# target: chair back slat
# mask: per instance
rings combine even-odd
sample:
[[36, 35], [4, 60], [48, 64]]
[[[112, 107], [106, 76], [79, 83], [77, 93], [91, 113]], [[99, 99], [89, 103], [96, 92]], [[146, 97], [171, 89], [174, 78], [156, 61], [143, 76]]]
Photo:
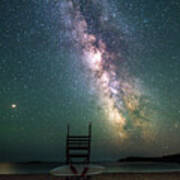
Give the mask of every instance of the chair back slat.
[[[88, 164], [90, 160], [90, 154], [91, 136], [91, 124], [89, 124], [88, 131], [88, 135], [70, 135], [70, 127], [71, 126], [67, 125], [67, 129], [66, 146], [66, 163], [69, 164], [81, 164], [83, 163]], [[76, 161], [73, 160], [76, 159]]]

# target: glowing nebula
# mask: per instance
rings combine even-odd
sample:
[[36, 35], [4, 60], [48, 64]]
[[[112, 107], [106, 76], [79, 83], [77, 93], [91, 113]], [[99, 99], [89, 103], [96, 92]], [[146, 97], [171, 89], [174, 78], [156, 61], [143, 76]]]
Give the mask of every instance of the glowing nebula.
[[149, 123], [142, 118], [140, 118], [146, 116], [146, 112], [143, 110], [139, 110], [140, 106], [140, 100], [143, 95], [143, 89], [140, 84], [137, 78], [130, 76], [126, 71], [122, 77], [117, 74], [117, 70], [115, 64], [113, 64], [115, 55], [114, 53], [107, 50], [107, 46], [103, 40], [99, 38], [97, 38], [95, 34], [88, 33], [88, 25], [85, 19], [81, 13], [78, 6], [74, 7], [72, 2], [70, 1], [63, 5], [64, 11], [67, 15], [68, 20], [68, 25], [66, 22], [66, 28], [70, 29], [71, 36], [75, 43], [79, 48], [81, 52], [81, 58], [85, 67], [90, 70], [89, 76], [90, 75], [99, 95], [99, 101], [101, 102], [101, 106], [104, 111], [106, 115], [107, 119], [111, 125], [111, 128], [115, 129], [115, 133], [120, 136], [122, 140], [128, 138], [129, 132], [127, 125], [128, 121], [132, 122], [131, 123], [131, 128], [142, 128], [142, 135], [146, 137], [146, 133], [148, 126], [149, 128]]

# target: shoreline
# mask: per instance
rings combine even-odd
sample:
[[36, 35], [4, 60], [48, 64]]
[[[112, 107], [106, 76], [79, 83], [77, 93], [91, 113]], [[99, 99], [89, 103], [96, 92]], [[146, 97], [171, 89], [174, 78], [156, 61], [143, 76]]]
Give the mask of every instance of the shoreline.
[[[141, 162], [123, 162], [121, 163], [107, 163], [93, 164], [95, 165], [99, 165], [104, 167], [105, 169], [103, 172], [104, 175], [115, 174], [153, 174], [176, 173], [180, 174], [180, 164], [174, 163], [159, 163], [151, 162], [153, 163]], [[35, 175], [33, 176], [44, 175], [48, 175], [48, 172], [53, 169], [58, 167], [62, 165], [54, 163], [48, 164], [50, 163], [40, 164], [17, 164], [5, 163], [1, 163], [0, 166], [0, 176], [6, 176], [10, 175], [15, 176], [23, 176], [30, 175], [28, 176]]]

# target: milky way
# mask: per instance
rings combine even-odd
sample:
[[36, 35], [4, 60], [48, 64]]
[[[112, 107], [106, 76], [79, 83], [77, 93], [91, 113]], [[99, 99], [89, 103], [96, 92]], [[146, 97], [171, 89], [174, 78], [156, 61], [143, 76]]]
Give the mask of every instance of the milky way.
[[[85, 16], [84, 16], [81, 8], [78, 2], [74, 3], [69, 1], [61, 3], [62, 15], [64, 18], [64, 25], [72, 42], [77, 49], [80, 53], [80, 58], [86, 69], [88, 69], [86, 76], [91, 77], [91, 86], [93, 90], [96, 89], [96, 93], [98, 94], [100, 105], [104, 112], [106, 118], [104, 119], [108, 120], [110, 126], [109, 126], [112, 131], [119, 139], [124, 140], [133, 135], [133, 131], [137, 131], [138, 130], [142, 138], [148, 140], [153, 137], [152, 132], [152, 123], [149, 119], [153, 116], [153, 114], [149, 118], [149, 111], [146, 107], [149, 101], [148, 97], [148, 93], [145, 89], [141, 84], [139, 79], [131, 75], [127, 68], [121, 67], [122, 61], [126, 61], [120, 56], [122, 54], [121, 49], [118, 51], [108, 47], [110, 46], [113, 47], [112, 43], [119, 43], [118, 40], [111, 42], [107, 43], [103, 40], [103, 36], [100, 31], [99, 34], [95, 32], [95, 27], [93, 30], [89, 30], [90, 28]], [[105, 26], [108, 17], [108, 13], [102, 11], [99, 17], [101, 22], [104, 21], [102, 24]], [[108, 1], [102, 1], [101, 10], [104, 6], [108, 7]], [[97, 0], [90, 3], [92, 7], [97, 5]], [[117, 60], [119, 64], [117, 70]], [[116, 33], [115, 36], [119, 36]], [[121, 43], [120, 46], [124, 46]]]

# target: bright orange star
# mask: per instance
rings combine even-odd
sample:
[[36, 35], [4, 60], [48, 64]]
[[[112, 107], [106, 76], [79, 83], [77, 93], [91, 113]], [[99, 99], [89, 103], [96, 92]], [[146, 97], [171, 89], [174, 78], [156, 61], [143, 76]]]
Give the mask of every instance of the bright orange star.
[[14, 110], [16, 108], [16, 104], [12, 104], [11, 106]]

